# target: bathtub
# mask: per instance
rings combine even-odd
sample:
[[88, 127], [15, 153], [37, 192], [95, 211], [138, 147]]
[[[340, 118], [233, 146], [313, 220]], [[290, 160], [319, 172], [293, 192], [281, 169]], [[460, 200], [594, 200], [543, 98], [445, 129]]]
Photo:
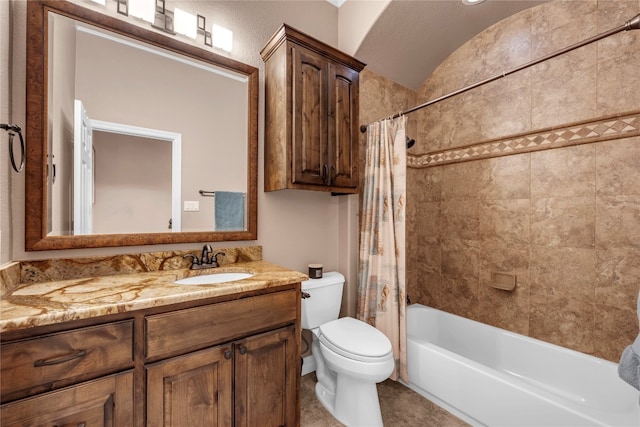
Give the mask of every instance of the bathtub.
[[407, 386], [472, 425], [501, 426], [629, 426], [640, 427], [639, 392], [618, 377], [617, 364], [581, 353], [517, 334], [418, 304], [413, 304], [407, 308], [407, 350], [409, 382]]

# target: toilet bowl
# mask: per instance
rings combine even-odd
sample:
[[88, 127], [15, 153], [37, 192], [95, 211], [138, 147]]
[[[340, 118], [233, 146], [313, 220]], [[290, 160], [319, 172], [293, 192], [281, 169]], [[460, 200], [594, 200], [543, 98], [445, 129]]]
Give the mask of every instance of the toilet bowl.
[[[311, 330], [313, 338], [312, 351], [316, 366], [316, 374], [318, 381], [315, 388], [316, 395], [325, 408], [339, 421], [348, 426], [383, 426], [376, 384], [388, 378], [394, 368], [394, 361], [391, 343], [384, 334], [367, 323], [348, 317], [337, 319], [344, 281], [344, 277], [339, 273], [331, 272], [325, 274], [323, 279], [315, 279], [303, 282], [302, 289], [309, 297], [302, 299], [303, 328]], [[336, 299], [338, 310], [335, 309]]]

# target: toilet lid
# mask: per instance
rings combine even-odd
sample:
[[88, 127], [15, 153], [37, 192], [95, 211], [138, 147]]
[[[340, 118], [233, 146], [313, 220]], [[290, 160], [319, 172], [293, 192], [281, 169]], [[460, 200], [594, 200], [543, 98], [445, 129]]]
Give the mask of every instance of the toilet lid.
[[366, 361], [372, 361], [390, 356], [392, 352], [392, 347], [390, 341], [383, 333], [372, 326], [366, 323], [350, 317], [345, 317], [327, 323], [320, 326], [320, 341], [332, 350], [339, 354], [352, 359]]

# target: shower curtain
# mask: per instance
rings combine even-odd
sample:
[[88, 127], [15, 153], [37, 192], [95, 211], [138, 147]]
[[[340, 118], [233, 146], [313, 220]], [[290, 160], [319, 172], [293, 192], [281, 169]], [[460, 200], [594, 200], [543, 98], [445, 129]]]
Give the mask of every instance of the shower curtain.
[[381, 330], [391, 340], [396, 366], [390, 378], [408, 381], [406, 362], [405, 233], [406, 183], [406, 149], [405, 116], [394, 119], [387, 119], [369, 125], [367, 142], [363, 199], [361, 213], [357, 317]]

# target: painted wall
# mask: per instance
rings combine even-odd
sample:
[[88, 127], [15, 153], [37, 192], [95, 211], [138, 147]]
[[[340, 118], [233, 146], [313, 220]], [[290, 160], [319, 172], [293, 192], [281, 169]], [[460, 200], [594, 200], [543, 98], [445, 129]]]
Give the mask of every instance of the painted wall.
[[169, 232], [169, 221], [172, 217], [172, 143], [168, 141], [114, 134], [106, 132], [93, 131], [94, 161], [93, 234], [151, 232]]
[[[640, 136], [556, 149], [408, 170], [409, 189], [408, 260], [409, 297], [416, 301], [500, 327], [615, 361], [639, 331], [636, 309], [640, 280]], [[444, 150], [538, 129], [640, 110], [640, 55], [640, 33], [636, 31], [617, 35], [426, 108], [416, 115], [418, 132], [415, 154]], [[418, 102], [424, 102], [623, 24], [640, 10], [639, 0], [622, 1], [586, 0], [551, 2], [513, 16], [476, 36], [442, 63], [418, 92]], [[491, 272], [513, 273], [517, 278], [516, 291], [508, 292], [492, 288]]]
[[[11, 2], [0, 2], [0, 94], [0, 123], [13, 123], [13, 118], [11, 112], [11, 105], [13, 101], [13, 95], [11, 89], [11, 67], [12, 39], [10, 35], [12, 30], [11, 19]], [[0, 266], [12, 260], [12, 242], [11, 187], [12, 176], [13, 172], [10, 166], [9, 154], [7, 149], [0, 149], [0, 195]], [[8, 138], [6, 132], [0, 130], [0, 146], [7, 144]]]
[[[355, 283], [355, 269], [352, 255], [357, 249], [357, 196], [333, 197], [327, 193], [288, 190], [270, 193], [263, 193], [264, 68], [259, 52], [267, 41], [283, 23], [287, 23], [333, 46], [337, 46], [338, 28], [338, 9], [323, 0], [298, 2], [282, 1], [256, 2], [219, 2], [167, 1], [167, 8], [179, 7], [187, 11], [205, 16], [209, 25], [216, 23], [234, 31], [234, 49], [230, 57], [257, 67], [260, 71], [259, 152], [258, 241], [232, 243], [238, 246], [262, 244], [264, 259], [306, 273], [308, 263], [323, 263], [326, 270], [338, 270], [344, 272], [350, 281]], [[9, 245], [2, 244], [0, 258], [4, 263], [13, 260], [70, 257], [192, 248], [193, 244], [37, 252], [24, 252], [24, 174], [16, 176], [11, 182], [6, 178], [3, 165], [0, 199], [11, 203], [6, 216], [3, 207], [2, 240], [9, 239]], [[7, 2], [1, 2], [3, 24], [11, 15], [14, 31], [9, 33], [5, 24], [1, 26], [2, 35], [10, 35], [16, 47], [10, 61], [2, 61], [2, 71], [8, 62], [13, 73], [12, 86], [14, 96], [10, 106], [15, 122], [24, 123], [25, 17], [25, 2], [10, 2], [11, 13], [5, 11]], [[102, 10], [100, 6], [88, 1], [74, 0], [81, 6]], [[2, 40], [2, 58], [8, 57], [6, 43]], [[193, 42], [204, 48], [202, 37]], [[213, 245], [217, 247], [229, 246], [229, 242]], [[1, 82], [7, 85], [8, 77]]]

